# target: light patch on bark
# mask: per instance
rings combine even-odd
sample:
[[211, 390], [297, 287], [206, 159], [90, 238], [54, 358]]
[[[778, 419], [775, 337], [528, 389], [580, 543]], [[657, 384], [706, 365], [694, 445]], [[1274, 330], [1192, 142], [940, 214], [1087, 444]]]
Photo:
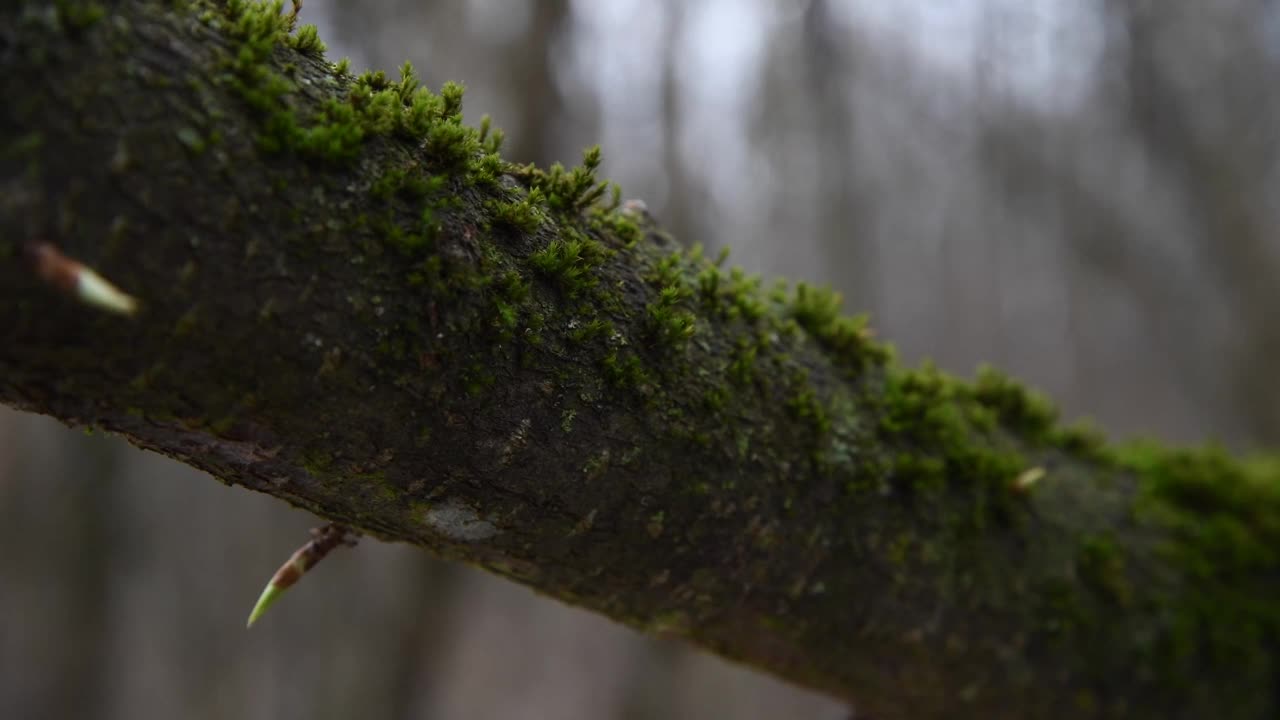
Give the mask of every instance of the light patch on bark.
[[453, 540], [473, 542], [489, 539], [501, 532], [494, 524], [482, 518], [471, 508], [461, 501], [454, 498], [449, 498], [435, 505], [425, 513], [423, 518], [427, 525], [435, 531]]

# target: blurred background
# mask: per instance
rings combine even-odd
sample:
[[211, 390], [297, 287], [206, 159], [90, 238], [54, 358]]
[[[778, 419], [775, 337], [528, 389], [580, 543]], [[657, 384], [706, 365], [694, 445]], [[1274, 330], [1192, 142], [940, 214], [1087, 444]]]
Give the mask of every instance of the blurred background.
[[[1276, 134], [1280, 126], [1280, 3], [1259, 0], [454, 0], [306, 1], [302, 18], [319, 25], [332, 59], [350, 55], [354, 68], [395, 68], [408, 58], [432, 87], [452, 78], [468, 85], [467, 115], [489, 114], [508, 132], [510, 160], [575, 164], [584, 145], [603, 145], [606, 172], [687, 243], [733, 247], [733, 260], [754, 272], [831, 283], [914, 363], [925, 356], [962, 375], [989, 361], [1044, 389], [1070, 417], [1091, 416], [1113, 436], [1152, 435], [1183, 443], [1213, 437], [1237, 449], [1280, 444], [1280, 305]], [[242, 631], [244, 616], [269, 576], [318, 520], [106, 437], [68, 430], [52, 420], [0, 410], [0, 718], [627, 718], [841, 718], [846, 711], [831, 701], [671, 643], [650, 639], [470, 569], [440, 563], [418, 550], [369, 542], [330, 557], [251, 632]]]

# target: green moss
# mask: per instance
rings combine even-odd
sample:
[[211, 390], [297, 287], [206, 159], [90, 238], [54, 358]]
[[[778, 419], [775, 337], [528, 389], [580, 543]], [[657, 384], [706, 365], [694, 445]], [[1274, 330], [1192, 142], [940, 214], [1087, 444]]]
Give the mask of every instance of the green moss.
[[20, 159], [26, 159], [34, 156], [44, 147], [44, 135], [38, 131], [31, 131], [5, 140], [3, 156], [7, 158]]
[[[403, 65], [399, 82], [390, 82], [382, 72], [363, 73], [350, 84], [346, 98], [328, 100], [312, 118], [299, 118], [288, 99], [298, 89], [284, 73], [274, 70], [270, 61], [278, 48], [289, 48], [315, 54], [323, 49], [312, 27], [304, 26], [295, 36], [296, 13], [282, 14], [282, 1], [228, 0], [223, 11], [231, 34], [241, 43], [228, 62], [235, 79], [234, 85], [247, 104], [264, 116], [258, 145], [266, 152], [295, 153], [320, 161], [341, 164], [350, 163], [371, 137], [393, 136], [419, 142], [437, 168], [452, 175], [466, 177], [470, 183], [494, 184], [504, 164], [496, 154], [496, 145], [485, 141], [477, 130], [462, 125], [462, 85], [446, 82], [438, 95], [421, 86], [410, 64]], [[348, 67], [340, 66], [334, 69], [343, 80]]]
[[726, 319], [741, 318], [749, 323], [755, 323], [765, 316], [767, 309], [761, 293], [762, 277], [756, 274], [748, 274], [739, 267], [734, 267], [728, 272], [725, 294], [727, 301]]
[[496, 377], [487, 366], [477, 363], [468, 367], [463, 375], [464, 388], [468, 397], [478, 397], [484, 395], [496, 382]]
[[418, 200], [439, 195], [447, 189], [448, 177], [440, 174], [426, 174], [416, 163], [407, 167], [393, 168], [385, 172], [370, 186], [370, 192], [376, 199], [387, 200], [394, 197], [409, 200]]
[[235, 424], [238, 418], [234, 415], [225, 415], [213, 421], [209, 424], [208, 429], [214, 436], [225, 436]]
[[890, 368], [886, 374], [883, 401], [885, 410], [880, 419], [880, 430], [887, 435], [911, 434], [915, 439], [932, 446], [947, 448], [964, 442], [966, 434], [962, 416], [955, 401], [959, 383], [947, 376], [930, 363], [925, 363], [917, 370]]
[[586, 322], [572, 322], [568, 337], [573, 344], [581, 345], [596, 339], [607, 338], [615, 332], [613, 323], [603, 318], [595, 318]]
[[332, 469], [334, 457], [331, 450], [322, 447], [320, 448], [310, 448], [303, 451], [300, 460], [300, 464], [311, 476], [320, 477], [325, 475]]
[[642, 389], [650, 383], [650, 379], [644, 365], [636, 355], [628, 353], [622, 354], [618, 349], [611, 349], [601, 361], [604, 377], [610, 384], [616, 387], [635, 390]]
[[[1273, 599], [1280, 596], [1280, 457], [1272, 455], [1235, 459], [1219, 447], [1172, 451], [1152, 443], [1136, 443], [1108, 451], [1109, 461], [1136, 477], [1137, 493], [1130, 511], [1124, 546], [1108, 535], [1089, 535], [1082, 541], [1075, 560], [1075, 585], [1063, 581], [1056, 588], [1049, 584], [1039, 593], [1050, 631], [1077, 644], [1068, 651], [1089, 662], [1085, 674], [1103, 673], [1118, 657], [1158, 688], [1186, 688], [1183, 703], [1201, 712], [1210, 707], [1220, 717], [1261, 717], [1274, 708], [1272, 697], [1230, 692], [1229, 688], [1266, 688], [1279, 670], [1274, 651], [1280, 644], [1280, 608]], [[1112, 629], [1139, 623], [1148, 630], [1140, 635], [1117, 635]], [[1138, 566], [1146, 570], [1136, 575], [1128, 561], [1135, 556], [1148, 556]], [[1094, 646], [1105, 648], [1106, 656], [1092, 656]], [[1148, 547], [1139, 538], [1152, 538]]]
[[516, 305], [522, 304], [528, 300], [531, 292], [529, 283], [518, 270], [507, 270], [497, 274], [492, 282], [492, 287], [500, 298]]
[[654, 513], [650, 516], [646, 525], [646, 530], [650, 537], [657, 539], [662, 535], [664, 529], [665, 511], [659, 511]]
[[1057, 421], [1057, 411], [1046, 398], [1025, 388], [990, 366], [981, 366], [972, 387], [972, 397], [979, 403], [995, 412], [1001, 423], [1007, 427], [1020, 433], [1027, 441], [1039, 444], [1046, 444]]
[[911, 452], [899, 452], [895, 457], [891, 467], [892, 476], [900, 488], [927, 496], [944, 490], [947, 477], [947, 465], [944, 459]]
[[545, 220], [542, 208], [545, 202], [541, 189], [535, 188], [519, 201], [488, 200], [486, 206], [490, 212], [495, 226], [506, 228], [529, 234], [536, 232]]
[[64, 28], [76, 33], [84, 31], [99, 23], [106, 15], [106, 10], [101, 3], [89, 1], [58, 0], [54, 5], [57, 13], [58, 20]]
[[726, 387], [720, 386], [712, 386], [705, 391], [702, 398], [702, 402], [704, 407], [714, 412], [723, 409], [728, 401], [729, 397], [729, 391]]
[[999, 442], [1001, 431], [990, 424], [990, 414], [973, 400], [971, 388], [927, 363], [916, 370], [886, 367], [877, 432], [879, 441], [889, 447], [901, 448], [901, 453], [890, 467], [892, 488], [911, 503], [930, 502], [945, 491], [954, 507], [960, 509], [949, 520], [952, 531], [968, 537], [994, 524], [1006, 525], [1020, 516], [1018, 500], [1021, 496], [1012, 489], [1017, 478], [1030, 464], [1021, 449]]
[[633, 217], [608, 206], [595, 206], [588, 215], [588, 223], [590, 228], [597, 233], [616, 239], [623, 248], [629, 249], [634, 247], [643, 238], [643, 230]]
[[320, 40], [316, 26], [312, 24], [305, 24], [298, 28], [297, 33], [288, 39], [288, 44], [296, 50], [306, 55], [322, 57], [327, 48], [324, 43]]
[[1110, 537], [1092, 536], [1083, 539], [1076, 564], [1078, 575], [1084, 586], [1117, 605], [1124, 607], [1131, 603], [1133, 592], [1126, 577], [1125, 562], [1123, 555]]
[[584, 151], [583, 165], [569, 170], [558, 162], [545, 172], [530, 165], [519, 169], [519, 174], [527, 180], [532, 188], [540, 190], [546, 199], [548, 207], [553, 213], [565, 216], [575, 216], [598, 201], [611, 185], [606, 181], [598, 181], [595, 175], [601, 161], [600, 146], [594, 146]]
[[401, 222], [393, 209], [388, 209], [385, 216], [365, 221], [376, 230], [387, 245], [395, 248], [407, 257], [422, 258], [408, 272], [408, 283], [416, 286], [440, 281], [441, 259], [434, 255], [423, 257], [423, 251], [431, 249], [441, 229], [442, 206], [433, 201], [423, 203], [417, 223], [407, 224]]
[[529, 263], [537, 272], [554, 281], [559, 288], [571, 297], [577, 297], [596, 285], [597, 281], [596, 272], [607, 256], [605, 248], [596, 241], [572, 232], [566, 232], [567, 238], [556, 238], [545, 247], [533, 253], [529, 258]]
[[610, 465], [610, 454], [608, 450], [604, 450], [591, 456], [589, 460], [584, 465], [582, 470], [585, 480], [592, 481], [600, 479], [608, 469]]
[[648, 329], [657, 340], [669, 347], [683, 347], [696, 331], [696, 319], [693, 314], [679, 306], [684, 296], [682, 288], [677, 285], [667, 285], [659, 291], [657, 299], [646, 306], [646, 317]]
[[646, 279], [661, 289], [670, 289], [682, 295], [686, 292], [683, 285], [684, 258], [682, 252], [676, 251], [661, 257], [650, 272], [646, 273]]
[[490, 116], [486, 114], [481, 117], [480, 125], [478, 129], [478, 139], [482, 147], [489, 153], [496, 154], [500, 151], [505, 138], [505, 135], [502, 130], [492, 126], [492, 121]]
[[174, 338], [181, 338], [189, 335], [194, 331], [198, 324], [200, 310], [198, 305], [189, 308], [175, 323], [172, 330]]
[[795, 418], [809, 424], [817, 434], [825, 434], [831, 430], [831, 420], [825, 407], [819, 399], [812, 387], [804, 386], [786, 402], [787, 408]]
[[856, 369], [861, 369], [868, 363], [883, 365], [889, 358], [887, 350], [873, 341], [866, 315], [846, 316], [841, 314], [842, 296], [829, 288], [812, 286], [805, 283], [799, 283], [789, 305], [789, 316], [811, 336], [834, 353], [837, 359]]
[[[1171, 530], [1176, 541], [1166, 549], [1181, 567], [1200, 580], [1210, 581], [1228, 576], [1264, 580], [1280, 589], [1280, 575], [1253, 574], [1280, 569], [1280, 457], [1268, 455], [1236, 460], [1220, 447], [1210, 447], [1200, 450], [1167, 450], [1149, 443], [1124, 446], [1113, 453], [1120, 465], [1135, 470], [1143, 480], [1139, 512]], [[1280, 629], [1280, 607], [1269, 603], [1264, 614], [1272, 630]], [[1255, 599], [1263, 596], [1246, 592]]]
[[722, 307], [720, 293], [722, 273], [716, 266], [709, 266], [702, 269], [697, 276], [697, 282], [699, 297], [707, 310], [719, 314]]

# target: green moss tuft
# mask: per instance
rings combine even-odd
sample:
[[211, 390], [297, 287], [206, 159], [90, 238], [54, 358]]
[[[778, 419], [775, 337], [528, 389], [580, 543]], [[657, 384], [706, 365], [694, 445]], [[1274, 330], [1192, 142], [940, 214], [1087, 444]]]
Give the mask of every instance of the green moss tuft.
[[596, 285], [598, 280], [594, 273], [607, 257], [607, 251], [600, 243], [566, 228], [567, 239], [557, 238], [530, 256], [529, 262], [536, 271], [555, 282], [559, 288], [571, 297], [577, 297]]
[[846, 316], [841, 314], [842, 296], [828, 288], [799, 283], [789, 305], [789, 316], [812, 337], [836, 354], [837, 358], [853, 368], [861, 369], [868, 363], [883, 365], [889, 358], [888, 350], [874, 343], [866, 315]]
[[[316, 160], [339, 164], [351, 162], [371, 137], [393, 136], [422, 143], [423, 151], [438, 169], [476, 184], [493, 185], [505, 165], [497, 155], [496, 134], [486, 128], [484, 134], [462, 123], [463, 86], [446, 82], [438, 95], [421, 86], [411, 64], [402, 66], [399, 80], [393, 83], [381, 72], [367, 72], [354, 79], [345, 98], [328, 100], [312, 118], [298, 118], [288, 98], [298, 90], [285, 73], [275, 70], [271, 62], [276, 49], [286, 48], [313, 55], [324, 51], [313, 27], [305, 25], [293, 35], [297, 12], [284, 14], [282, 1], [260, 2], [249, 0], [228, 0], [223, 11], [232, 35], [241, 42], [228, 62], [241, 97], [264, 117], [258, 145], [266, 152], [295, 153]], [[340, 80], [346, 80], [350, 65], [344, 61], [333, 67]]]
[[685, 294], [679, 285], [669, 285], [660, 289], [657, 300], [648, 304], [646, 310], [646, 320], [648, 329], [659, 342], [669, 347], [682, 347], [694, 335], [696, 328], [696, 319], [692, 313], [679, 307]]
[[494, 226], [508, 228], [526, 234], [535, 233], [545, 221], [544, 210], [545, 200], [540, 189], [534, 188], [522, 199], [518, 201], [488, 200], [486, 206], [492, 215]]
[[972, 387], [972, 396], [977, 402], [993, 411], [1003, 425], [1020, 433], [1027, 441], [1039, 444], [1047, 443], [1057, 422], [1057, 411], [1048, 399], [1027, 389], [1000, 372], [988, 366], [981, 366]]
[[468, 367], [463, 374], [464, 391], [468, 397], [479, 397], [484, 395], [497, 381], [496, 377], [488, 367], [482, 364], [477, 363]]
[[1015, 516], [1015, 493], [1010, 490], [1018, 475], [1028, 468], [1028, 460], [1017, 447], [1002, 448], [990, 413], [972, 399], [970, 387], [926, 363], [916, 370], [886, 367], [881, 413], [877, 431], [880, 442], [904, 450], [891, 468], [892, 484], [904, 497], [919, 501], [935, 496], [942, 490], [961, 493], [951, 499], [960, 507], [969, 507], [968, 515], [959, 514], [952, 518], [957, 531], [971, 532], [986, 527], [993, 522], [1006, 523]]
[[595, 318], [586, 322], [572, 322], [568, 336], [571, 342], [578, 345], [584, 344], [599, 338], [607, 338], [615, 332], [613, 323], [603, 318]]
[[605, 379], [614, 387], [633, 390], [642, 390], [651, 382], [648, 374], [639, 358], [633, 354], [622, 354], [616, 349], [611, 349], [607, 355], [602, 359], [602, 368]]
[[325, 44], [320, 40], [316, 26], [312, 24], [304, 24], [298, 30], [296, 34], [288, 38], [289, 46], [306, 55], [322, 57], [327, 48]]
[[57, 0], [55, 6], [58, 20], [62, 26], [74, 33], [82, 32], [99, 23], [106, 15], [106, 10], [101, 3], [89, 1], [63, 0]]
[[752, 383], [757, 372], [756, 361], [757, 348], [744, 338], [739, 338], [727, 369], [728, 378], [738, 386], [746, 386]]
[[1076, 563], [1077, 573], [1083, 585], [1099, 596], [1120, 607], [1127, 607], [1132, 603], [1133, 591], [1126, 576], [1124, 556], [1111, 537], [1091, 536], [1083, 540]]
[[816, 434], [820, 435], [829, 432], [831, 428], [831, 420], [826, 409], [812, 388], [805, 386], [787, 401], [787, 408], [794, 417], [811, 425]]
[[610, 182], [597, 180], [596, 173], [601, 161], [601, 152], [599, 146], [593, 146], [584, 151], [583, 165], [569, 170], [558, 162], [546, 171], [530, 166], [514, 169], [516, 173], [527, 180], [532, 188], [541, 190], [551, 212], [562, 215], [575, 216], [597, 202], [610, 187]]

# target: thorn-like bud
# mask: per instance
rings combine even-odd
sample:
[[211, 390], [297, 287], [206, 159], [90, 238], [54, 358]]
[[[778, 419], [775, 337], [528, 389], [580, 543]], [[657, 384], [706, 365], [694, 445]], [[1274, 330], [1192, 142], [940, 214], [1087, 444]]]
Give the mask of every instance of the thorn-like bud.
[[1022, 471], [1013, 481], [1013, 488], [1015, 492], [1024, 493], [1029, 492], [1032, 487], [1046, 475], [1046, 471], [1043, 467], [1037, 466], [1033, 466]]
[[284, 593], [284, 588], [272, 582], [265, 587], [250, 614], [246, 623], [246, 628], [251, 628], [254, 624], [276, 601]]
[[332, 523], [323, 527], [311, 529], [312, 539], [299, 549], [278, 569], [262, 592], [250, 613], [245, 628], [251, 627], [279, 598], [282, 594], [335, 548], [341, 545], [354, 546], [358, 535], [353, 531], [345, 527]]
[[41, 279], [63, 292], [71, 295], [87, 305], [110, 312], [131, 316], [137, 312], [138, 301], [115, 286], [90, 268], [75, 260], [64, 255], [54, 246], [47, 242], [37, 242], [28, 246], [27, 250]]

